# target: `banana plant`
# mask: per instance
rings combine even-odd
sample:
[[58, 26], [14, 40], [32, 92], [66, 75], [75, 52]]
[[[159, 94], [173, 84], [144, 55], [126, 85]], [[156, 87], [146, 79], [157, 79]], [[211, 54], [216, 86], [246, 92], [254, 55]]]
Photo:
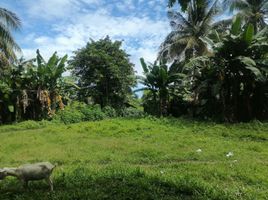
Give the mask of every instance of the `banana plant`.
[[177, 73], [172, 67], [168, 67], [167, 65], [160, 63], [154, 62], [156, 63], [152, 64], [153, 63], [147, 64], [142, 57], [140, 60], [143, 70], [144, 76], [138, 76], [139, 81], [144, 87], [137, 90], [134, 92], [142, 91], [146, 90], [151, 92], [153, 95], [153, 101], [156, 103], [157, 100], [159, 100], [159, 111], [161, 116], [166, 114], [167, 113], [167, 109], [170, 93], [171, 95], [171, 88], [175, 83], [180, 81], [185, 75], [181, 73]]
[[[194, 86], [196, 91], [197, 91], [199, 103], [205, 110], [213, 104], [209, 100], [213, 99], [215, 107], [209, 110], [211, 112], [217, 108], [221, 112], [224, 119], [231, 122], [244, 120], [244, 121], [256, 118], [262, 118], [267, 115], [268, 112], [266, 104], [268, 103], [268, 99], [266, 95], [267, 87], [267, 74], [268, 64], [267, 60], [268, 50], [267, 28], [256, 34], [253, 25], [249, 24], [245, 27], [240, 16], [238, 14], [233, 20], [233, 22], [228, 34], [218, 40], [213, 46], [214, 53], [211, 57], [205, 56], [192, 59], [188, 64], [188, 66], [199, 68], [199, 76], [196, 76]], [[202, 64], [203, 60], [207, 60], [206, 64]]]
[[58, 56], [56, 51], [47, 61], [47, 63], [41, 55], [38, 49], [37, 51], [37, 55], [36, 60], [37, 66], [36, 64], [37, 75], [39, 79], [39, 85], [42, 89], [55, 90], [59, 85], [58, 83], [66, 69], [65, 65], [67, 60], [67, 55], [63, 56], [62, 58]]
[[[5, 81], [9, 84], [10, 88], [9, 99], [12, 103], [12, 109], [16, 119], [40, 119], [46, 117], [54, 112], [59, 107], [63, 108], [62, 99], [61, 95], [67, 94], [63, 90], [63, 88], [66, 83], [63, 74], [66, 70], [67, 55], [63, 57], [58, 57], [56, 52], [49, 58], [47, 63], [40, 53], [37, 49], [37, 55], [35, 59], [27, 60], [19, 59], [17, 63], [12, 68], [10, 75], [10, 82]], [[2, 88], [0, 92], [4, 91]]]

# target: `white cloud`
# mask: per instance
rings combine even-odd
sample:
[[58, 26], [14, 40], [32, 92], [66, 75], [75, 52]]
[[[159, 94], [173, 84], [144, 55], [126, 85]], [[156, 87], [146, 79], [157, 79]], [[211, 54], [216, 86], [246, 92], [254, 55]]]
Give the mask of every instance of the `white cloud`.
[[71, 18], [74, 13], [84, 10], [82, 8], [83, 4], [94, 5], [99, 5], [101, 1], [102, 0], [22, 0], [22, 3], [26, 6], [28, 14], [33, 17], [40, 18], [55, 20], [55, 18]]
[[133, 63], [134, 65], [135, 63], [135, 70], [138, 75], [142, 75], [143, 71], [140, 62], [140, 58], [144, 58], [146, 62], [154, 62], [156, 58], [157, 54], [157, 48], [151, 48], [141, 47], [139, 48], [132, 48], [128, 49], [128, 51], [131, 55], [131, 58], [130, 58]]
[[[71, 57], [72, 52], [85, 45], [89, 38], [96, 40], [103, 38], [108, 35], [113, 39], [124, 40], [123, 47], [131, 57], [131, 62], [136, 64], [136, 70], [140, 75], [141, 71], [139, 62], [139, 58], [142, 57], [151, 62], [155, 60], [158, 48], [162, 41], [169, 31], [169, 24], [166, 19], [158, 20], [150, 18], [145, 15], [139, 16], [140, 17], [130, 15], [118, 17], [111, 14], [111, 9], [108, 4], [107, 6], [96, 10], [95, 11], [91, 10], [87, 12], [75, 12], [70, 19], [57, 24], [53, 24], [51, 28], [52, 36], [48, 36], [46, 33], [39, 35], [34, 34], [33, 43], [30, 48], [22, 49], [26, 58], [34, 56], [36, 48], [40, 49], [42, 55], [47, 59], [55, 50], [61, 55], [67, 53]], [[52, 17], [57, 15], [57, 17], [63, 17], [73, 12], [71, 9], [79, 9], [78, 3], [99, 3], [102, 1], [92, 0], [37, 0], [38, 2], [35, 6], [26, 5], [30, 6], [30, 14], [35, 16], [38, 12], [48, 17]], [[134, 6], [133, 0], [128, 0], [121, 4], [127, 8]], [[50, 2], [54, 2], [51, 5]], [[58, 13], [60, 9], [61, 13]]]
[[124, 1], [118, 1], [114, 4], [115, 6], [119, 11], [128, 12], [131, 10], [134, 10], [135, 8], [134, 2], [131, 0], [126, 0]]
[[74, 10], [74, 6], [72, 6], [72, 0], [38, 0], [34, 2], [32, 1], [27, 0], [23, 0], [28, 9], [27, 10], [28, 13], [32, 16], [36, 16], [40, 18], [47, 18], [64, 17], [66, 13], [72, 10], [72, 7], [73, 7]]
[[45, 43], [49, 43], [52, 42], [52, 39], [46, 36], [40, 36], [42, 37], [38, 37], [33, 40], [37, 45], [41, 45]]

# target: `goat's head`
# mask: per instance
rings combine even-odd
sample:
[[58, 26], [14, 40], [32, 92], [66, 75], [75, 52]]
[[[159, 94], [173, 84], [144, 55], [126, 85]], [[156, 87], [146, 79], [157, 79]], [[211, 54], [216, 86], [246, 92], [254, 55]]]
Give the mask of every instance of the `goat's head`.
[[4, 169], [0, 169], [0, 180], [3, 180], [7, 175], [7, 171]]

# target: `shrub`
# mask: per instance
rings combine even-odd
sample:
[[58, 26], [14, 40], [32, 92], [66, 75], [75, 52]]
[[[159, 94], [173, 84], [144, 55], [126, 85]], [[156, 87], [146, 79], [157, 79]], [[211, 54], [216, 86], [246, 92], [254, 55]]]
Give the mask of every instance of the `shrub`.
[[25, 121], [18, 124], [17, 126], [21, 128], [22, 129], [35, 129], [40, 128], [40, 123], [36, 121], [30, 120], [26, 121]]
[[83, 121], [92, 121], [101, 120], [105, 118], [106, 116], [104, 112], [103, 113], [99, 105], [88, 105], [84, 103], [77, 102], [73, 102], [73, 103], [67, 106], [66, 106], [64, 110], [58, 112], [53, 118], [54, 121], [59, 121], [65, 123], [65, 124], [76, 123]]
[[77, 123], [83, 121], [95, 121], [102, 120], [106, 118], [123, 117], [131, 117], [129, 118], [138, 117], [143, 117], [145, 116], [143, 111], [137, 109], [132, 107], [127, 108], [123, 108], [119, 110], [114, 109], [113, 107], [107, 106], [102, 109], [101, 109], [100, 105], [88, 105], [84, 103], [78, 102], [73, 102], [73, 103], [65, 107], [65, 109], [58, 112], [57, 112], [55, 116], [53, 116], [53, 121], [56, 122], [56, 121], [66, 123], [64, 124]]
[[129, 108], [125, 108], [118, 110], [118, 115], [122, 117], [129, 117], [131, 118], [136, 117], [144, 117], [145, 115], [143, 111], [137, 109], [132, 107], [127, 107]]
[[86, 105], [80, 109], [81, 113], [83, 113], [84, 117], [84, 121], [95, 121], [104, 119], [106, 117], [105, 113], [103, 113], [99, 105], [90, 106]]
[[115, 109], [113, 107], [107, 106], [102, 109], [102, 110], [105, 114], [106, 116], [111, 118], [116, 117], [117, 117], [117, 113]]
[[66, 124], [77, 123], [83, 121], [84, 117], [84, 114], [80, 112], [82, 111], [80, 111], [75, 109], [64, 109], [66, 110], [59, 111], [56, 116], [52, 119], [54, 120], [58, 120]]

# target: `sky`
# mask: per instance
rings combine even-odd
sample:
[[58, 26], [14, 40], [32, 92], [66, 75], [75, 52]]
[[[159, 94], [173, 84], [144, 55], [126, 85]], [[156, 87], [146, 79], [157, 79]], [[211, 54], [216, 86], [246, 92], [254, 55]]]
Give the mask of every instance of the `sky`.
[[109, 35], [112, 40], [123, 40], [123, 47], [130, 56], [130, 60], [135, 66], [135, 71], [139, 74], [143, 73], [139, 61], [141, 56], [147, 61], [153, 62], [156, 58], [158, 49], [165, 36], [170, 32], [170, 28], [167, 16], [167, 0], [1, 0], [0, 6], [8, 9], [16, 13], [22, 22], [22, 27], [20, 31], [14, 33], [15, 39], [22, 49], [23, 56], [28, 59], [35, 57], [37, 48], [46, 59], [56, 51], [61, 56], [67, 53], [70, 59], [72, 52], [80, 48], [85, 46], [89, 39], [97, 40]]

